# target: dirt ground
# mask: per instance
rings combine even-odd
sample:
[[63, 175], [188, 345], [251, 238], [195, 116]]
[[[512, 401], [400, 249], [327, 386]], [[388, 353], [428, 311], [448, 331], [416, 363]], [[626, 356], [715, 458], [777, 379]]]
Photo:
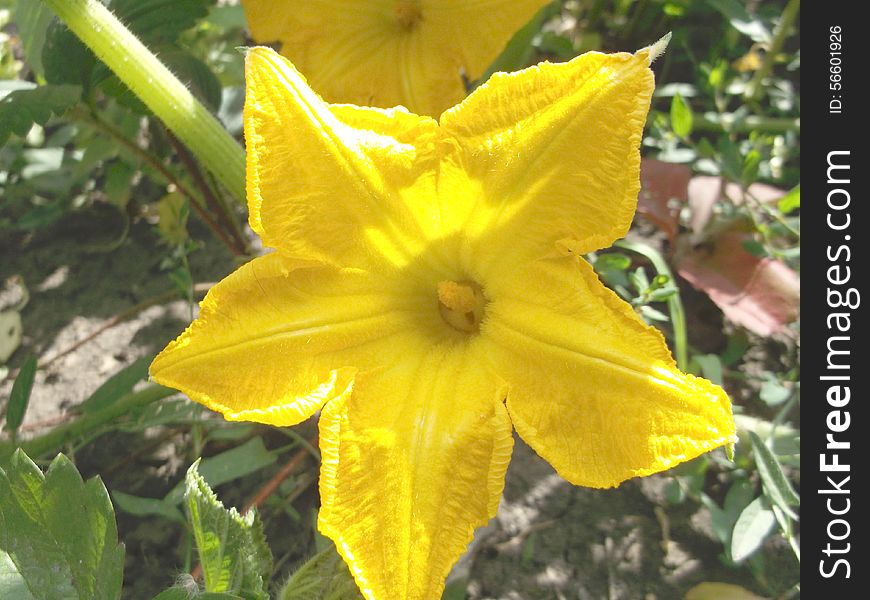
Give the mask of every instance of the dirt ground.
[[[664, 501], [665, 475], [630, 481], [615, 490], [592, 490], [572, 486], [555, 474], [552, 468], [518, 439], [498, 517], [479, 533], [470, 553], [453, 577], [467, 581], [468, 598], [526, 599], [663, 600], [683, 598], [687, 590], [701, 581], [733, 582], [758, 591], [748, 570], [728, 568], [720, 562], [721, 545], [715, 541], [706, 512], [690, 501], [673, 507]], [[47, 361], [85, 338], [115, 316], [172, 288], [161, 269], [156, 237], [146, 223], [135, 224], [121, 247], [110, 250], [100, 247], [117, 235], [120, 225], [108, 215], [77, 214], [44, 231], [0, 238], [0, 284], [16, 274], [23, 277], [31, 297], [22, 311], [23, 345], [10, 360], [11, 375], [30, 351]], [[39, 371], [22, 431], [30, 436], [64, 420], [67, 410], [89, 396], [106, 378], [134, 360], [155, 354], [189, 322], [189, 307], [181, 300], [154, 305], [109, 329]], [[77, 464], [86, 477], [101, 472], [108, 489], [159, 498], [183, 476], [187, 436], [182, 432], [151, 448], [148, 452], [124, 457], [144, 444], [142, 434], [108, 434], [76, 453]], [[120, 536], [127, 548], [125, 598], [149, 598], [172, 583], [180, 572], [183, 541], [176, 524], [157, 518], [140, 518], [118, 513]], [[309, 518], [317, 506], [316, 485], [309, 485], [293, 504], [299, 520], [268, 507], [262, 512], [281, 574], [312, 553], [313, 534]], [[191, 254], [191, 269], [195, 282], [217, 281], [234, 268], [233, 259], [211, 240], [205, 249]], [[217, 489], [226, 504], [242, 503], [254, 482], [243, 479]], [[0, 382], [0, 398], [9, 397], [11, 377]]]

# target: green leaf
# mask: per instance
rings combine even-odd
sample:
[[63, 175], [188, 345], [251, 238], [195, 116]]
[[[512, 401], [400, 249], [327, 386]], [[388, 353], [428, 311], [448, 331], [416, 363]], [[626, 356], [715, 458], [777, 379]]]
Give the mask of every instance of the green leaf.
[[742, 511], [735, 524], [731, 539], [731, 557], [734, 562], [739, 563], [746, 559], [758, 549], [775, 525], [775, 517], [763, 496], [757, 498]]
[[137, 360], [109, 378], [88, 398], [77, 407], [83, 412], [88, 413], [104, 409], [131, 391], [136, 383], [147, 378], [149, 365], [151, 361], [151, 357], [146, 357]]
[[158, 516], [183, 524], [185, 523], [185, 517], [176, 505], [166, 500], [136, 496], [117, 491], [113, 491], [112, 496], [118, 509], [129, 514], [140, 517]]
[[595, 269], [600, 272], [612, 270], [616, 270], [623, 271], [627, 269], [631, 266], [631, 260], [626, 254], [615, 252], [614, 253], [600, 254], [598, 255], [594, 264]]
[[[23, 50], [28, 63], [37, 75], [42, 75], [43, 69], [41, 57], [47, 27], [54, 15], [50, 8], [41, 0], [18, 0], [15, 10], [14, 20], [20, 37], [22, 41]], [[0, 146], [4, 142], [0, 140]]]
[[676, 135], [682, 138], [686, 138], [691, 134], [693, 127], [693, 115], [691, 109], [678, 92], [672, 99], [670, 110], [671, 124], [673, 130]]
[[785, 475], [779, 462], [776, 457], [754, 431], [749, 432], [757, 467], [763, 483], [766, 494], [775, 504], [793, 519], [797, 519], [797, 515], [789, 506], [800, 505], [800, 499]]
[[234, 508], [226, 509], [197, 471], [198, 461], [188, 470], [185, 482], [185, 500], [203, 570], [206, 591], [237, 593], [245, 598], [256, 599], [268, 599], [266, 582], [271, 574], [272, 564], [271, 552], [266, 544], [261, 522], [253, 509], [241, 517]]
[[6, 94], [0, 101], [0, 145], [5, 144], [9, 136], [13, 133], [22, 137], [26, 135], [34, 124], [43, 125], [54, 115], [60, 115], [78, 102], [81, 95], [81, 88], [73, 85], [46, 85], [28, 89], [19, 89]]
[[46, 81], [51, 84], [69, 84], [81, 86], [87, 90], [91, 82], [91, 74], [97, 59], [91, 50], [59, 19], [53, 19], [47, 29], [45, 43], [42, 49], [42, 60], [44, 67]]
[[63, 455], [56, 456], [45, 475], [19, 448], [11, 458], [7, 470], [0, 469], [0, 598], [20, 598], [17, 592], [23, 582], [34, 598], [111, 599], [120, 597], [123, 577], [124, 549], [118, 542], [116, 525], [111, 503], [105, 488], [97, 476], [84, 483], [74, 465]]
[[[255, 437], [244, 444], [214, 456], [202, 460], [198, 468], [198, 473], [211, 487], [216, 487], [222, 484], [247, 475], [272, 464], [277, 460], [277, 456], [266, 449], [260, 437]], [[184, 494], [184, 486], [183, 482], [167, 494], [166, 500], [173, 502], [180, 502]]]
[[292, 575], [279, 595], [279, 600], [355, 600], [363, 598], [345, 563], [338, 554], [334, 546], [330, 543], [330, 547], [316, 555], [304, 564]]
[[222, 87], [220, 82], [208, 66], [202, 61], [185, 50], [177, 49], [168, 49], [159, 53], [161, 59], [164, 63], [191, 91], [201, 101], [215, 113], [220, 107], [222, 98]]
[[149, 46], [156, 42], [174, 42], [182, 32], [192, 27], [201, 19], [207, 16], [213, 0], [187, 0], [183, 2], [176, 0], [113, 0], [111, 7], [113, 12], [132, 31]]
[[800, 184], [799, 184], [787, 193], [784, 197], [779, 200], [778, 205], [779, 210], [784, 214], [790, 213], [792, 211], [800, 208]]
[[7, 431], [16, 431], [21, 424], [23, 420], [29, 400], [34, 382], [37, 365], [37, 357], [31, 354], [23, 363], [15, 380], [12, 387], [7, 407], [6, 418], [4, 429]]
[[692, 358], [698, 365], [704, 377], [721, 386], [723, 382], [723, 372], [721, 360], [719, 356], [715, 354], [707, 354], [705, 355], [696, 355]]

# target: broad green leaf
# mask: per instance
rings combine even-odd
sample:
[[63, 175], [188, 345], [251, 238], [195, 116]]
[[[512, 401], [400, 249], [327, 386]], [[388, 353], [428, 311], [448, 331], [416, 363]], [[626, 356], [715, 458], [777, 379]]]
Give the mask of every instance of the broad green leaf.
[[42, 49], [42, 60], [44, 67], [46, 81], [51, 84], [70, 84], [80, 86], [87, 90], [91, 82], [91, 74], [97, 59], [91, 50], [59, 19], [53, 19], [47, 29], [45, 43]]
[[215, 113], [220, 107], [222, 98], [222, 87], [219, 80], [205, 63], [185, 50], [177, 49], [167, 49], [159, 53], [161, 59], [164, 63], [191, 91], [201, 101]]
[[792, 518], [797, 519], [797, 516], [789, 506], [800, 505], [800, 499], [785, 475], [776, 457], [754, 431], [749, 432], [757, 467], [763, 483], [766, 494], [776, 505]]
[[31, 354], [23, 363], [13, 384], [8, 402], [4, 429], [7, 431], [16, 431], [21, 424], [23, 420], [29, 400], [34, 382], [37, 365], [37, 357]]
[[731, 559], [737, 563], [742, 562], [757, 550], [774, 527], [776, 522], [775, 517], [764, 497], [762, 496], [757, 498], [742, 511], [735, 524], [731, 539]]
[[[272, 464], [277, 460], [277, 456], [266, 449], [260, 437], [255, 437], [242, 445], [231, 449], [212, 457], [202, 459], [198, 467], [198, 473], [211, 487], [216, 487], [222, 484], [247, 475]], [[166, 500], [174, 503], [180, 502], [184, 494], [185, 487], [183, 482], [167, 494]]]
[[34, 124], [43, 125], [54, 115], [60, 115], [78, 102], [81, 95], [81, 88], [73, 85], [46, 85], [28, 89], [20, 89], [7, 94], [0, 101], [0, 145], [4, 145], [11, 134], [15, 134], [22, 137], [26, 135]]
[[184, 516], [176, 505], [163, 499], [158, 499], [136, 496], [117, 491], [113, 491], [112, 496], [118, 509], [122, 511], [139, 517], [158, 516], [184, 524], [185, 520]]
[[355, 600], [363, 598], [345, 563], [330, 543], [330, 547], [316, 555], [304, 564], [292, 575], [279, 595], [280, 600]]
[[16, 590], [22, 579], [34, 598], [58, 598], [87, 600], [120, 598], [123, 577], [124, 547], [118, 543], [115, 519], [108, 493], [98, 477], [83, 482], [74, 465], [63, 454], [56, 457], [45, 474], [19, 449], [13, 455], [6, 470], [0, 469], [0, 598], [18, 598]]
[[670, 109], [671, 125], [673, 130], [676, 135], [682, 138], [686, 138], [691, 134], [693, 127], [693, 115], [691, 109], [678, 92], [673, 96]]
[[9, 555], [4, 551], [0, 549], [0, 593], [4, 593], [4, 597], [13, 598], [17, 600], [40, 600], [32, 595], [27, 585], [27, 581]]
[[[42, 49], [45, 39], [46, 28], [54, 15], [50, 8], [41, 0], [17, 0], [14, 19], [18, 33], [21, 39], [25, 57], [28, 63], [37, 75], [42, 75], [43, 69], [41, 58], [42, 54]], [[0, 140], [0, 146], [4, 142]]]
[[207, 16], [213, 0], [186, 0], [182, 2], [175, 0], [114, 0], [111, 5], [112, 10], [123, 23], [149, 46], [154, 42], [174, 42], [180, 33], [192, 27], [201, 19]]
[[266, 544], [261, 522], [254, 510], [241, 517], [235, 508], [226, 509], [197, 471], [198, 461], [188, 470], [185, 482], [185, 500], [201, 563], [207, 592], [224, 592], [235, 593], [250, 599], [268, 599], [267, 584], [272, 568], [271, 552]]
[[800, 208], [800, 184], [799, 184], [787, 193], [784, 197], [779, 200], [778, 205], [779, 210], [784, 214], [790, 213], [792, 211]]
[[149, 365], [152, 357], [146, 357], [138, 359], [109, 378], [88, 398], [80, 404], [78, 408], [85, 413], [94, 412], [106, 408], [130, 392], [136, 383], [147, 378]]

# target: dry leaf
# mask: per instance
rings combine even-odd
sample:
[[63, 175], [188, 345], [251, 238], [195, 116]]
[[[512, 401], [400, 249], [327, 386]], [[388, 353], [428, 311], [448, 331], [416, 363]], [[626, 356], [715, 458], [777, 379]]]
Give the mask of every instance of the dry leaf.
[[[689, 181], [687, 187], [688, 202], [691, 209], [690, 226], [693, 233], [693, 240], [697, 242], [706, 226], [711, 220], [716, 202], [726, 199], [739, 206], [744, 202], [744, 195], [739, 184], [731, 182], [725, 183], [721, 177], [713, 176], [695, 176]], [[786, 191], [770, 185], [761, 183], [755, 183], [750, 185], [746, 192], [760, 202], [765, 203], [772, 203], [777, 201], [785, 195]]]
[[680, 275], [698, 289], [707, 293], [729, 319], [760, 335], [767, 335], [783, 331], [786, 324], [796, 319], [800, 304], [800, 283], [798, 274], [782, 262], [772, 258], [759, 258], [744, 250], [743, 242], [752, 239], [751, 235], [738, 229], [731, 229], [723, 232], [711, 241], [712, 251], [707, 244], [696, 249], [684, 250], [677, 258], [677, 269]]
[[641, 189], [638, 200], [638, 212], [655, 224], [672, 241], [676, 238], [678, 231], [680, 207], [689, 199], [688, 191], [691, 169], [688, 165], [671, 163], [645, 157], [641, 162]]
[[690, 589], [686, 594], [684, 600], [767, 600], [738, 585], [715, 582], [703, 582]]

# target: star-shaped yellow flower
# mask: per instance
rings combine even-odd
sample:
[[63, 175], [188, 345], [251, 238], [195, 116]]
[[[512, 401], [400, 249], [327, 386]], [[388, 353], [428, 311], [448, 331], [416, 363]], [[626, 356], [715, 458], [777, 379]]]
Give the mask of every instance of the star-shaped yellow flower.
[[259, 43], [281, 41], [281, 53], [290, 59], [308, 79], [312, 88], [328, 101], [382, 107], [402, 105], [419, 114], [436, 116], [466, 97], [463, 76], [472, 81], [482, 76], [489, 65], [503, 50], [510, 39], [548, 0], [359, 0], [351, 2], [330, 0], [242, 0], [251, 33]]
[[150, 372], [157, 382], [177, 388], [231, 420], [250, 420], [282, 426], [297, 424], [320, 410], [321, 460], [319, 530], [334, 540], [364, 594], [371, 599], [439, 599], [447, 573], [473, 535], [496, 512], [513, 443], [512, 428], [571, 483], [596, 487], [611, 487], [628, 478], [655, 473], [735, 440], [729, 399], [717, 385], [678, 371], [661, 335], [601, 283], [581, 255], [604, 246], [627, 233], [639, 188], [639, 144], [653, 86], [648, 49], [634, 54], [586, 54], [562, 65], [543, 64], [514, 74], [498, 74], [438, 121], [399, 109], [384, 110], [323, 103], [288, 61], [264, 47], [248, 52], [245, 132], [248, 148], [247, 189], [252, 227], [275, 252], [253, 260], [214, 287], [203, 301], [199, 318], [155, 359]]

